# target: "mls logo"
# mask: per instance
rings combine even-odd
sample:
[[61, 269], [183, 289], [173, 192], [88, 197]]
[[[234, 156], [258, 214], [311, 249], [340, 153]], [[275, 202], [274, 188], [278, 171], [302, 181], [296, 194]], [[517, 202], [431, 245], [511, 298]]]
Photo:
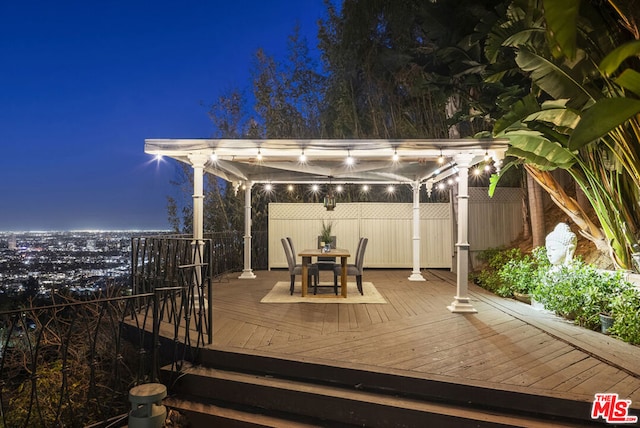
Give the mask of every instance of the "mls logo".
[[593, 403], [591, 415], [591, 419], [597, 419], [601, 417], [608, 423], [636, 423], [639, 417], [628, 414], [629, 408], [631, 404], [631, 400], [622, 400], [618, 398], [618, 394], [614, 393], [605, 393], [601, 394], [595, 394], [595, 398]]

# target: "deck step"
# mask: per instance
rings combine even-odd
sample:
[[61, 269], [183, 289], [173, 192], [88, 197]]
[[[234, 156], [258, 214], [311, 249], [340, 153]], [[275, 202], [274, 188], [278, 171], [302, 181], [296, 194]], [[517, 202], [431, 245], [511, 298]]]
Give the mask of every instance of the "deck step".
[[323, 426], [321, 425], [298, 421], [275, 416], [258, 413], [254, 410], [250, 409], [242, 410], [243, 409], [225, 407], [202, 401], [201, 397], [191, 397], [185, 396], [181, 398], [169, 397], [164, 400], [163, 404], [178, 411], [185, 416], [188, 422], [190, 427], [214, 427], [239, 428], [320, 428]]
[[560, 427], [583, 426], [553, 421], [541, 420], [526, 416], [506, 414], [444, 403], [432, 402], [313, 383], [287, 379], [281, 379], [263, 375], [236, 372], [206, 367], [185, 365], [182, 375], [171, 388], [173, 398], [166, 402], [189, 415], [209, 421], [222, 420], [235, 421], [239, 427], [250, 426], [304, 427], [323, 426], [412, 427], [434, 426], [443, 427]]

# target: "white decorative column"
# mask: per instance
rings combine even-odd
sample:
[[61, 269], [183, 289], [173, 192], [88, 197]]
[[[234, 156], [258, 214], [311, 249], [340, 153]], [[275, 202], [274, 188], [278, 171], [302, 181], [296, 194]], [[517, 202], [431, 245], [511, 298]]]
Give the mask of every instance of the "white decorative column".
[[453, 157], [459, 169], [458, 192], [458, 240], [456, 244], [457, 250], [457, 287], [455, 299], [447, 308], [452, 312], [457, 313], [476, 313], [477, 311], [470, 302], [470, 298], [468, 295], [468, 260], [469, 256], [468, 229], [468, 174], [473, 155], [469, 153], [460, 153]]
[[422, 275], [420, 269], [420, 207], [419, 200], [420, 182], [415, 180], [412, 184], [413, 194], [413, 236], [412, 240], [413, 248], [413, 270], [411, 276], [409, 276], [408, 280], [413, 281], [425, 281], [425, 279]]
[[203, 222], [204, 200], [204, 167], [210, 157], [209, 153], [196, 152], [188, 155], [189, 160], [193, 168], [194, 175], [193, 186], [193, 222], [192, 227], [193, 231], [192, 250], [192, 262], [194, 266], [193, 275], [193, 279], [195, 287], [194, 296], [196, 302], [200, 301], [199, 296], [203, 282], [203, 253], [204, 249], [203, 232], [204, 226]]
[[204, 198], [203, 187], [204, 167], [206, 163], [210, 158], [209, 154], [199, 153], [193, 153], [188, 156], [192, 166], [194, 174], [193, 203], [193, 237], [194, 243], [202, 244], [204, 227], [203, 222]]
[[252, 246], [251, 227], [252, 223], [251, 216], [251, 189], [254, 183], [250, 182], [245, 182], [245, 223], [244, 246], [244, 268], [242, 273], [239, 277], [239, 279], [255, 279], [256, 275], [252, 272], [251, 263], [251, 254]]

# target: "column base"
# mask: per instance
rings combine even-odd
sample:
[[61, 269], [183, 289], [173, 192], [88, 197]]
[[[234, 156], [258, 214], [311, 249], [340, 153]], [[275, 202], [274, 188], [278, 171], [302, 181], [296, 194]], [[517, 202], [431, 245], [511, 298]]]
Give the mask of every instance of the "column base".
[[256, 277], [256, 275], [251, 271], [253, 270], [244, 270], [240, 276], [239, 275], [238, 279], [255, 279]]
[[464, 298], [455, 296], [455, 300], [447, 307], [452, 313], [477, 313], [477, 311], [469, 301], [469, 298]]
[[408, 278], [409, 281], [426, 281], [426, 279], [422, 276], [421, 272], [417, 271], [419, 272], [412, 272], [412, 273]]

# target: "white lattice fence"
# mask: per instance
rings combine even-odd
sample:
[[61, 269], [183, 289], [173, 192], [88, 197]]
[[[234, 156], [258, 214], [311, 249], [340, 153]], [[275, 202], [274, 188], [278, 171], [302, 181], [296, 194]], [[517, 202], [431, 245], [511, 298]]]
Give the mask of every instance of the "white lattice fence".
[[[271, 203], [269, 207], [269, 267], [287, 267], [280, 239], [289, 235], [293, 240], [297, 251], [307, 248], [314, 248], [317, 244], [317, 237], [321, 228], [322, 221], [333, 221], [338, 247], [350, 249], [354, 253], [360, 236], [370, 238], [364, 262], [367, 267], [412, 268], [413, 213], [411, 204], [391, 203], [340, 203], [333, 212], [327, 212], [321, 204], [291, 204]], [[420, 208], [421, 222], [421, 266], [451, 268], [453, 247], [450, 209], [448, 204], [422, 204]]]
[[[367, 267], [386, 268], [412, 268], [413, 216], [413, 204], [393, 203], [339, 203], [333, 212], [327, 212], [321, 204], [297, 204], [273, 203], [269, 206], [269, 268], [286, 268], [286, 261], [280, 238], [288, 236], [292, 237], [297, 251], [316, 247], [322, 221], [333, 221], [338, 247], [350, 249], [354, 253], [360, 236], [370, 238], [364, 263]], [[493, 198], [488, 198], [487, 188], [469, 188], [469, 242], [471, 246], [471, 265], [477, 264], [475, 257], [479, 251], [492, 247], [504, 246], [516, 239], [523, 229], [522, 206], [522, 193], [520, 189], [497, 188]], [[456, 222], [452, 218], [452, 205], [446, 204], [420, 204], [420, 216], [421, 268], [451, 268], [453, 264]]]

